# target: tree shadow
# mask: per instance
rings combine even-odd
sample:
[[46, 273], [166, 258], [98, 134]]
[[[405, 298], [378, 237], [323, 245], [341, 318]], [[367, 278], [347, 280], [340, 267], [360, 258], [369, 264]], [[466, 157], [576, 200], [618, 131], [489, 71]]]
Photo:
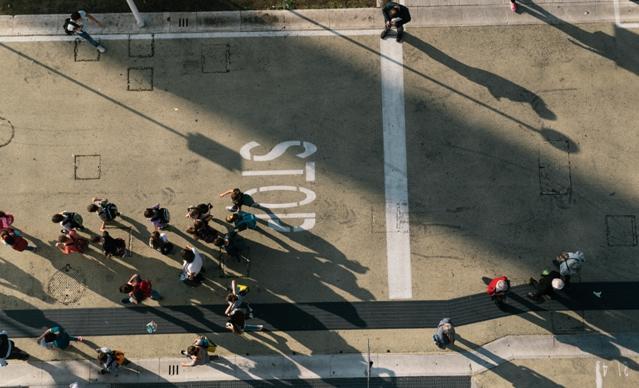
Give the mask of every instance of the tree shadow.
[[[511, 383], [513, 387], [555, 387], [559, 388], [563, 386], [556, 383], [550, 379], [525, 366], [516, 365], [511, 362], [468, 340], [458, 335], [456, 336], [456, 344], [449, 346], [451, 350], [455, 351], [467, 358], [471, 361], [485, 368], [489, 371], [499, 376], [503, 379]], [[472, 351], [468, 351], [458, 346], [459, 342]]]

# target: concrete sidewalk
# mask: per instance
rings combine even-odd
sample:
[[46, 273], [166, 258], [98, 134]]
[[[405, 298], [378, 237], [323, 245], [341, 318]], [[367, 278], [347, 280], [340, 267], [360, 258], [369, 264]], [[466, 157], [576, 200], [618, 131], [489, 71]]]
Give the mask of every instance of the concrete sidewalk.
[[[103, 376], [98, 373], [98, 368], [93, 361], [25, 362], [10, 361], [10, 366], [2, 370], [2, 379], [0, 386], [5, 387], [21, 385], [60, 385], [75, 382], [112, 384], [170, 383], [204, 381], [325, 379], [342, 378], [367, 378], [369, 354], [337, 354], [335, 355], [293, 356], [232, 356], [216, 358], [207, 366], [184, 368], [176, 366], [185, 359], [169, 357], [133, 360], [132, 370], [122, 369], [118, 376]], [[475, 376], [492, 369], [503, 366], [513, 360], [534, 360], [538, 363], [553, 363], [555, 359], [596, 358], [625, 360], [635, 366], [630, 359], [639, 357], [639, 335], [632, 333], [614, 337], [615, 346], [610, 346], [612, 337], [602, 335], [508, 336], [471, 351], [465, 345], [464, 338], [459, 338], [452, 351], [430, 354], [400, 354], [386, 353], [370, 354], [371, 367], [370, 377], [440, 376]]]
[[[193, 12], [187, 13], [171, 12], [143, 14], [146, 24], [142, 29], [137, 26], [132, 14], [99, 14], [99, 19], [106, 25], [103, 29], [92, 24], [88, 27], [90, 33], [103, 36], [126, 34], [174, 34], [216, 32], [223, 33], [242, 32], [279, 31], [283, 33], [290, 31], [377, 29], [384, 23], [380, 10], [376, 8], [353, 9], [289, 10], [210, 12]], [[534, 24], [614, 22], [621, 25], [627, 24], [631, 27], [639, 21], [639, 5], [629, 0], [603, 0], [547, 2], [521, 2], [520, 11], [516, 14], [511, 12], [505, 0], [465, 0], [459, 1], [431, 0], [415, 0], [406, 2], [411, 8], [412, 21], [410, 27], [472, 26], [491, 25], [519, 25]], [[73, 37], [67, 37], [62, 30], [62, 22], [67, 15], [30, 15], [0, 16], [0, 37], [23, 36], [58, 35], [72, 41]]]

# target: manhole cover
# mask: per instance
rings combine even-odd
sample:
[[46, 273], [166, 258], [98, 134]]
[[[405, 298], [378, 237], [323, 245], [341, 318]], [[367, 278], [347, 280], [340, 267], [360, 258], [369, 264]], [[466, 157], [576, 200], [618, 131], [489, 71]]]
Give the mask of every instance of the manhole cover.
[[48, 294], [59, 302], [66, 305], [76, 302], [83, 296], [86, 290], [86, 282], [84, 276], [79, 271], [74, 269], [68, 264], [64, 268], [56, 272], [50, 279], [48, 283]]
[[0, 147], [5, 146], [10, 143], [14, 136], [14, 127], [10, 121], [0, 116]]

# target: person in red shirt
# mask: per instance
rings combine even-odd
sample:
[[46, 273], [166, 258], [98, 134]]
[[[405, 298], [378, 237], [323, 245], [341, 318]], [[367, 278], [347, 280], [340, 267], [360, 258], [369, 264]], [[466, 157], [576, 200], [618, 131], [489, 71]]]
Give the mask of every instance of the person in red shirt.
[[495, 278], [490, 281], [487, 287], [487, 292], [493, 301], [499, 305], [505, 301], [506, 295], [510, 289], [510, 283], [509, 279], [505, 276]]
[[75, 230], [70, 230], [67, 234], [63, 234], [59, 236], [58, 241], [55, 246], [64, 254], [77, 253], [83, 253], [87, 249], [88, 245], [88, 240], [84, 238], [79, 236]]
[[151, 281], [142, 279], [139, 274], [133, 274], [127, 283], [120, 286], [120, 292], [127, 294], [129, 296], [120, 300], [124, 304], [138, 304], [149, 297], [153, 300], [158, 300], [162, 299], [161, 295], [156, 291], [152, 289]]
[[36, 252], [36, 246], [30, 246], [27, 241], [21, 235], [18, 231], [11, 228], [7, 229], [3, 229], [0, 233], [0, 237], [5, 245], [9, 245], [15, 250], [21, 252], [25, 250]]
[[0, 230], [1, 230], [9, 228], [14, 221], [14, 216], [10, 214], [5, 213], [4, 211], [0, 211]]

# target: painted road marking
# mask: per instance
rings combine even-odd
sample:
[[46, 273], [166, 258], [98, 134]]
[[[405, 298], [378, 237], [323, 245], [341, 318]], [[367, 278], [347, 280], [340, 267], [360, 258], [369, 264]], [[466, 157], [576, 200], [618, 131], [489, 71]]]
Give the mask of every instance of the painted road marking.
[[402, 44], [397, 43], [394, 39], [390, 38], [385, 40], [380, 40], [381, 75], [382, 93], [382, 111], [384, 154], [385, 206], [387, 253], [388, 287], [390, 299], [405, 299], [412, 298], [412, 282], [410, 244], [408, 202], [407, 162], [406, 147], [404, 93], [403, 66], [403, 53]]

